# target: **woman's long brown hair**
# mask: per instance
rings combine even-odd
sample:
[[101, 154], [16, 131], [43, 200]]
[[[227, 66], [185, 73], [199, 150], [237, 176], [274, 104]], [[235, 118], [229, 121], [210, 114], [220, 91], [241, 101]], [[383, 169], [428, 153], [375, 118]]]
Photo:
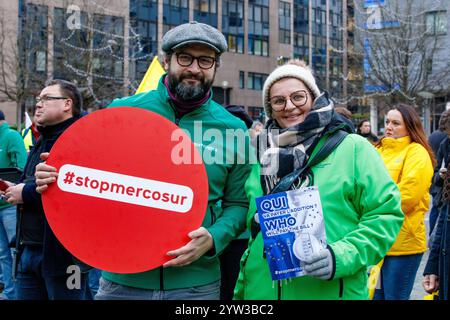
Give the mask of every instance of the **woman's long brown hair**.
[[[395, 110], [399, 111], [402, 116], [406, 129], [412, 142], [415, 142], [422, 145], [427, 151], [433, 164], [433, 169], [436, 165], [436, 160], [432, 149], [429, 144], [427, 139], [419, 116], [415, 109], [410, 105], [403, 103], [399, 103], [394, 106], [391, 110]], [[377, 145], [381, 145], [381, 140]]]

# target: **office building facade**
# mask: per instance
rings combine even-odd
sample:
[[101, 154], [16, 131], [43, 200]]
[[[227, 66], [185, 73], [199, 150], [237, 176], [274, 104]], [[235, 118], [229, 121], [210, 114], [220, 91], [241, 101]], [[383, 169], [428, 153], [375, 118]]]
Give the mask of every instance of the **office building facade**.
[[[26, 67], [19, 79], [29, 79], [27, 85], [37, 90], [46, 78], [61, 77], [76, 81], [82, 89], [90, 109], [105, 107], [115, 97], [132, 94], [136, 89], [154, 55], [158, 55], [162, 62], [161, 39], [166, 31], [180, 24], [194, 20], [210, 24], [223, 32], [230, 48], [224, 55], [213, 86], [215, 100], [221, 103], [243, 105], [254, 119], [264, 119], [261, 96], [261, 89], [268, 74], [278, 65], [291, 58], [303, 59], [312, 66], [320, 88], [330, 92], [340, 100], [345, 95], [348, 64], [344, 43], [348, 43], [347, 32], [347, 0], [339, 0], [133, 0], [125, 1], [85, 0], [61, 1], [21, 0], [3, 4], [16, 19], [12, 23], [18, 26], [16, 33], [17, 39], [33, 37], [33, 48], [20, 48], [29, 58], [21, 61]], [[22, 112], [33, 105], [32, 89], [20, 105]]]

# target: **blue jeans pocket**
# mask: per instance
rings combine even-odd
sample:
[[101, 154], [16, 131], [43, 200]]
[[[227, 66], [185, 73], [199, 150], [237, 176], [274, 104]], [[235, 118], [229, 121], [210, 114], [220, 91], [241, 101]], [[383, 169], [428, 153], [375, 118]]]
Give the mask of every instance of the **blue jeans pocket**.
[[18, 267], [18, 273], [35, 273], [39, 274], [42, 261], [42, 254], [40, 250], [38, 249], [30, 249], [29, 247], [25, 247], [23, 252], [21, 255]]

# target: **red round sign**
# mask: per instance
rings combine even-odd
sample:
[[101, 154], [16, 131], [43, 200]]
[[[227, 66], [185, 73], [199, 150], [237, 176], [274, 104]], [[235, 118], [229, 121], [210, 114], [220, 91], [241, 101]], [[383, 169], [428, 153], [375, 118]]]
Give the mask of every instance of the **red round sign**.
[[82, 261], [98, 269], [119, 273], [134, 273], [146, 271], [160, 266], [172, 258], [167, 256], [167, 252], [180, 247], [191, 241], [187, 234], [201, 226], [208, 202], [208, 184], [206, 171], [199, 153], [188, 136], [173, 123], [159, 115], [143, 109], [127, 107], [117, 107], [94, 112], [80, 119], [64, 132], [52, 148], [47, 163], [57, 168], [59, 177], [42, 196], [45, 213], [50, 226], [58, 239], [70, 253]]

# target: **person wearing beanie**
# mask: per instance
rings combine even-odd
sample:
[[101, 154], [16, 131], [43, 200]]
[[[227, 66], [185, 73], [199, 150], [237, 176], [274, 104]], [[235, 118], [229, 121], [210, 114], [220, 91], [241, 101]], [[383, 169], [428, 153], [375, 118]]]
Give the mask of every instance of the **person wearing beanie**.
[[[245, 124], [212, 99], [212, 86], [220, 61], [220, 55], [227, 50], [227, 43], [223, 34], [214, 27], [193, 21], [178, 26], [170, 30], [163, 36], [164, 66], [167, 73], [160, 78], [157, 89], [113, 101], [108, 107], [127, 106], [143, 108], [163, 116], [177, 125], [192, 137], [202, 156], [208, 176], [209, 190], [207, 207], [202, 226], [186, 235], [187, 240], [185, 245], [167, 252], [167, 256], [171, 259], [162, 266], [141, 273], [123, 274], [103, 271], [98, 291], [94, 299], [101, 300], [126, 299], [131, 300], [219, 300], [221, 276], [219, 256], [231, 241], [245, 230], [245, 220], [248, 209], [248, 201], [244, 189], [244, 184], [250, 172], [249, 159], [243, 159], [241, 150], [249, 150], [250, 140]], [[38, 190], [44, 192], [49, 178], [54, 174], [51, 167], [43, 165], [39, 169], [36, 182], [41, 186]], [[243, 138], [236, 142], [232, 139], [225, 139], [231, 132], [242, 133]], [[221, 134], [223, 139], [212, 142], [207, 131]], [[210, 159], [218, 154], [225, 155], [227, 160]], [[228, 163], [228, 159], [239, 159], [232, 163]], [[210, 149], [215, 150], [211, 155]], [[149, 156], [153, 156], [150, 149]]]
[[[367, 269], [381, 260], [394, 242], [403, 220], [399, 190], [390, 177], [378, 153], [367, 140], [355, 134], [343, 118], [337, 115], [327, 93], [321, 92], [311, 71], [303, 61], [293, 60], [275, 69], [267, 78], [263, 87], [262, 102], [269, 118], [264, 130], [258, 137], [257, 163], [253, 167], [245, 186], [250, 205], [247, 217], [247, 226], [252, 233], [248, 247], [241, 260], [241, 268], [234, 294], [234, 299], [369, 299]], [[313, 186], [322, 208], [323, 220], [327, 242], [321, 242], [310, 234], [312, 252], [308, 255], [300, 244], [298, 230], [288, 230], [280, 240], [273, 241], [274, 245], [267, 245], [270, 239], [263, 240], [259, 216], [257, 212], [256, 199], [265, 195], [274, 194], [282, 198], [285, 192], [295, 203], [295, 197], [288, 191]], [[269, 270], [277, 253], [286, 265], [295, 265], [294, 269], [287, 269], [292, 275], [282, 280]], [[318, 229], [315, 219], [305, 230]], [[283, 253], [276, 252], [284, 242]], [[265, 218], [265, 227], [272, 221]], [[307, 206], [308, 202], [302, 202], [299, 206]], [[300, 218], [295, 213], [289, 217]]]

